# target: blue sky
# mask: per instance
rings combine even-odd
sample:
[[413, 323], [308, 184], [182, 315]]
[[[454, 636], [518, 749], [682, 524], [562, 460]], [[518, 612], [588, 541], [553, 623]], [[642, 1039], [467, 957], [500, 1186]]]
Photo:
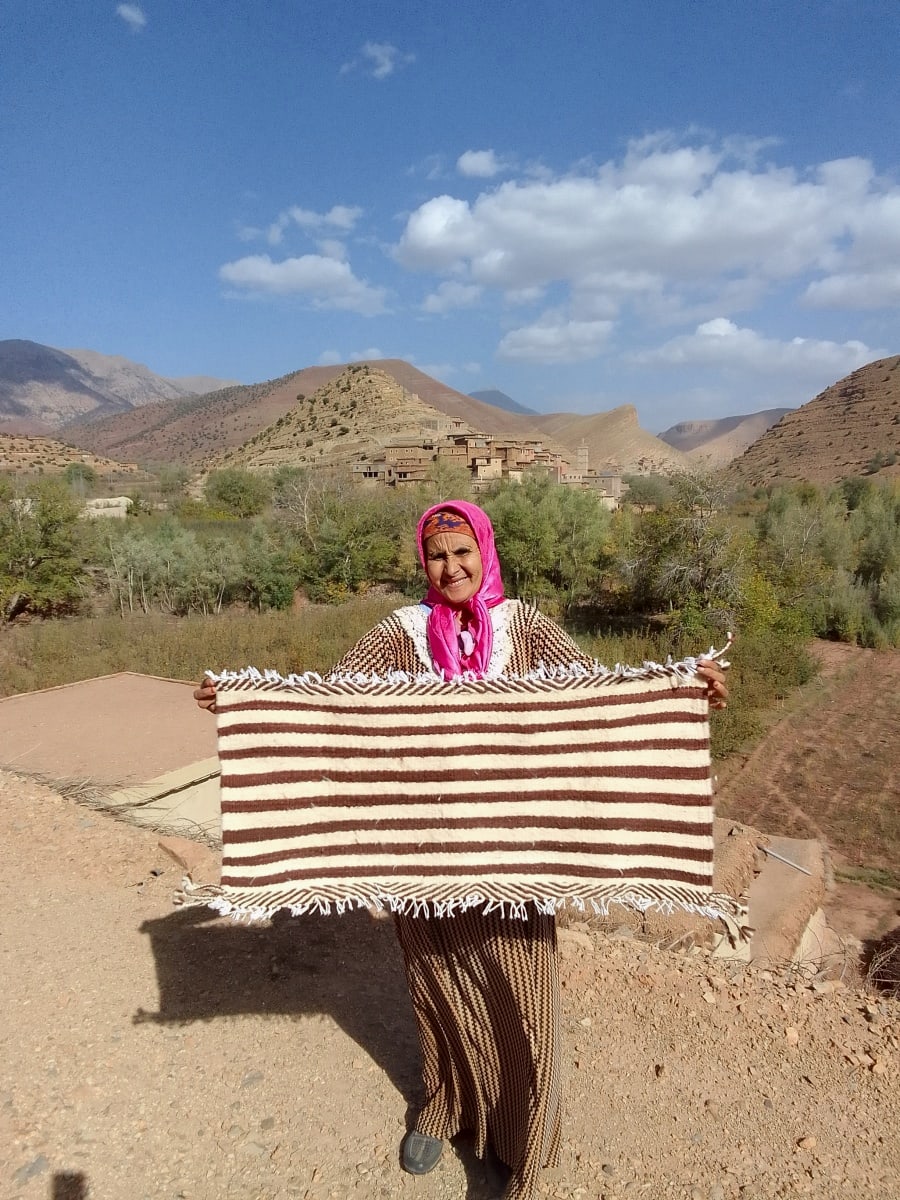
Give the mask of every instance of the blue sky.
[[166, 376], [202, 374], [256, 383], [306, 366], [369, 357], [401, 357], [463, 392], [495, 386], [538, 411], [600, 411], [633, 402], [644, 428], [656, 433], [675, 422], [799, 405], [858, 365], [900, 350], [900, 7], [896, 0], [719, 1], [418, 0], [140, 0], [4, 0], [0, 57], [0, 336], [127, 356]]

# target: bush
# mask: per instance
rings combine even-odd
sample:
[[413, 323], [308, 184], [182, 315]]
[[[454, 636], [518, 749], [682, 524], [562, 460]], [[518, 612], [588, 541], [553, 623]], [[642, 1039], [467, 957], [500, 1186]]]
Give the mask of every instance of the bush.
[[204, 490], [207, 501], [213, 508], [218, 507], [233, 516], [243, 518], [257, 515], [263, 511], [271, 497], [272, 486], [269, 478], [237, 467], [211, 472], [208, 478]]

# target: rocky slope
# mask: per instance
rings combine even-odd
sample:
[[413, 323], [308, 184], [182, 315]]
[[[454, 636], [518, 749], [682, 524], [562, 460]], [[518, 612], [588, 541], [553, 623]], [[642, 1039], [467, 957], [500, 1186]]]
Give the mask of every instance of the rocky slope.
[[539, 441], [566, 454], [574, 462], [582, 437], [590, 446], [590, 466], [613, 464], [624, 472], [689, 468], [689, 461], [638, 426], [636, 410], [629, 406], [596, 416], [542, 415], [509, 411], [453, 390], [401, 360], [386, 359], [344, 366], [307, 368], [264, 383], [226, 388], [208, 395], [151, 405], [88, 424], [68, 427], [66, 434], [74, 443], [98, 453], [139, 462], [182, 462], [201, 468], [221, 460], [228, 450], [233, 461], [254, 457], [253, 439], [271, 441], [270, 427], [285, 422], [304, 436], [280, 447], [279, 462], [349, 461], [345, 449], [372, 443], [371, 431], [357, 426], [346, 411], [337, 424], [348, 426], [347, 440], [339, 448], [332, 437], [320, 438], [322, 430], [298, 429], [308, 421], [303, 412], [310, 397], [348, 372], [352, 388], [365, 368], [387, 379], [385, 395], [395, 401], [395, 418], [392, 424], [384, 407], [379, 418], [380, 437], [403, 437], [410, 431], [410, 405], [458, 419], [468, 429], [504, 438]]
[[900, 355], [870, 363], [829, 387], [804, 406], [789, 413], [725, 469], [728, 478], [738, 484], [757, 486], [800, 481], [828, 485], [849, 477], [867, 474], [882, 479], [900, 477]]
[[384, 371], [367, 364], [355, 364], [308, 396], [301, 399], [272, 425], [260, 431], [243, 445], [214, 456], [207, 462], [210, 468], [238, 465], [258, 469], [269, 469], [284, 465], [345, 465], [361, 459], [377, 457], [383, 442], [396, 437], [435, 438], [447, 423], [445, 414], [402, 386]]
[[139, 471], [134, 464], [122, 463], [81, 450], [51, 438], [35, 436], [22, 436], [0, 433], [0, 472], [28, 475], [41, 474], [59, 474], [72, 463], [81, 463], [91, 468], [98, 475], [134, 475]]

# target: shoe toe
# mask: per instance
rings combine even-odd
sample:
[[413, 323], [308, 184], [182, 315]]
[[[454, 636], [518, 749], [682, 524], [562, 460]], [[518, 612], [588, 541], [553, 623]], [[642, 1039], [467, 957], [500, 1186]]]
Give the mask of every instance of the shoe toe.
[[426, 1174], [435, 1168], [442, 1154], [443, 1144], [441, 1140], [422, 1134], [417, 1131], [412, 1131], [407, 1136], [403, 1143], [401, 1160], [403, 1169], [412, 1174], [419, 1175]]

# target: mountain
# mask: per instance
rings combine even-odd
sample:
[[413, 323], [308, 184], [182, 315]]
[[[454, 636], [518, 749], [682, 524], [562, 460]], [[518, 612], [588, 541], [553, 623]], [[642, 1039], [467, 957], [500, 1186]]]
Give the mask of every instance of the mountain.
[[687, 456], [696, 466], [714, 469], [724, 466], [742, 453], [792, 409], [778, 408], [752, 414], [713, 420], [700, 420], [680, 422], [658, 435], [661, 440]]
[[555, 438], [566, 446], [574, 457], [580, 445], [587, 445], [589, 468], [614, 467], [622, 473], [667, 473], [690, 470], [692, 466], [688, 457], [639, 427], [637, 410], [631, 405], [624, 405], [605, 413], [588, 415], [563, 413], [540, 415], [530, 419], [548, 436]]
[[384, 442], [397, 438], [430, 439], [447, 430], [451, 422], [445, 412], [423, 401], [420, 396], [404, 387], [385, 371], [369, 363], [354, 363], [309, 396], [304, 396], [272, 424], [256, 433], [242, 445], [228, 449], [208, 460], [205, 465], [212, 469], [227, 466], [267, 469], [285, 465], [309, 465], [346, 466], [355, 461], [378, 458]]
[[498, 389], [487, 389], [473, 392], [468, 394], [473, 398], [509, 412], [518, 413], [524, 415], [537, 415], [535, 411], [519, 403]]
[[876, 475], [880, 478], [900, 476], [900, 356], [893, 356], [863, 366], [837, 382], [800, 408], [789, 412], [726, 468], [726, 476], [737, 484], [761, 486], [803, 481], [826, 485], [854, 476]]
[[6, 432], [45, 433], [58, 430], [71, 422], [125, 411], [154, 402], [184, 398], [200, 388], [206, 390], [223, 382], [201, 378], [190, 380], [172, 380], [156, 375], [145, 366], [122, 357], [105, 355], [89, 350], [62, 350], [25, 340], [0, 340], [0, 429]]
[[[176, 402], [160, 403], [95, 422], [70, 426], [65, 436], [75, 444], [118, 459], [142, 462], [178, 461], [199, 467], [229, 460], [263, 465], [264, 449], [284, 462], [348, 461], [362, 454], [372, 455], [375, 440], [405, 436], [422, 428], [434, 429], [439, 416], [456, 418], [467, 430], [518, 441], [538, 441], [551, 450], [562, 452], [574, 466], [582, 439], [588, 446], [590, 467], [610, 465], [623, 472], [689, 470], [689, 460], [638, 426], [636, 409], [628, 406], [593, 416], [512, 413], [456, 391], [400, 360], [384, 359], [339, 366], [306, 368], [266, 383], [234, 387]], [[366, 379], [377, 381], [384, 394], [377, 405], [368, 382], [353, 411], [341, 396], [329, 390], [323, 400], [337, 429], [347, 426], [342, 441], [320, 436], [322, 427], [310, 427], [309, 401], [341, 378], [341, 387], [353, 391]], [[285, 443], [281, 435], [288, 433], [292, 440]]]
[[397, 416], [392, 431], [384, 431], [384, 436], [401, 436], [408, 427], [404, 406], [410, 396], [436, 412], [461, 420], [469, 429], [504, 437], [547, 441], [548, 435], [533, 423], [533, 419], [498, 409], [456, 391], [400, 360], [387, 359], [344, 365], [306, 368], [265, 383], [227, 388], [202, 396], [145, 406], [123, 414], [66, 428], [66, 437], [75, 444], [117, 458], [145, 462], [178, 461], [199, 466], [229, 450], [236, 450], [302, 405], [307, 398], [348, 371], [363, 367], [382, 373], [396, 389]]

